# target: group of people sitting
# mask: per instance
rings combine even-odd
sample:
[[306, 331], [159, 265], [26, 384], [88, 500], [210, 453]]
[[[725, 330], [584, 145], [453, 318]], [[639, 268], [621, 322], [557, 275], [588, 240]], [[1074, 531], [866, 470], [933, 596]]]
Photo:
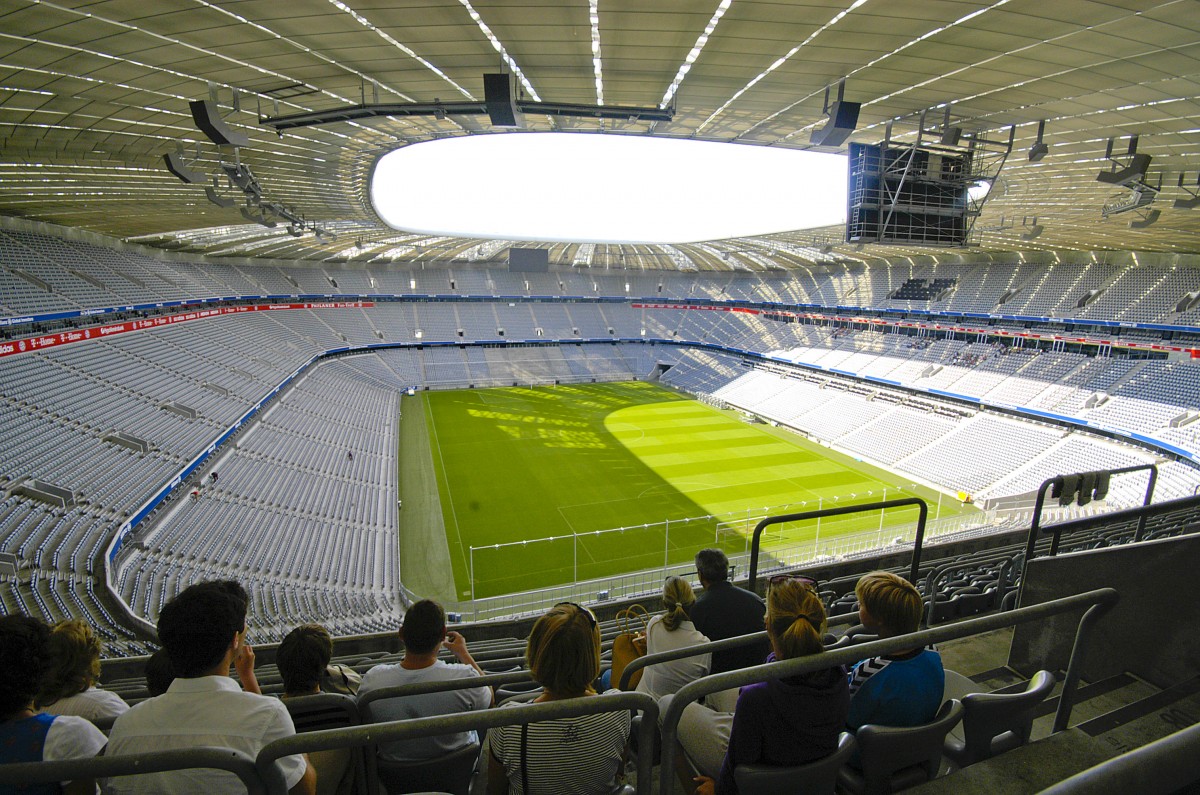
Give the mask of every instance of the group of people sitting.
[[[27, 616], [0, 616], [0, 763], [62, 759], [208, 746], [230, 747], [254, 757], [267, 743], [295, 732], [285, 701], [322, 692], [353, 694], [369, 701], [372, 721], [391, 721], [488, 709], [495, 703], [492, 689], [484, 686], [398, 697], [367, 697], [383, 689], [419, 682], [471, 679], [483, 675], [461, 634], [448, 629], [442, 606], [425, 599], [407, 609], [399, 634], [405, 650], [401, 662], [376, 665], [360, 677], [352, 669], [330, 665], [333, 641], [320, 625], [299, 626], [284, 639], [275, 656], [284, 687], [283, 700], [261, 694], [254, 671], [254, 651], [245, 641], [248, 595], [235, 581], [213, 581], [191, 585], [163, 606], [157, 627], [162, 648], [146, 666], [152, 697], [130, 708], [119, 697], [97, 688], [100, 645], [85, 623], [71, 620], [52, 628]], [[944, 675], [939, 655], [934, 649], [916, 648], [898, 654], [862, 660], [849, 671], [836, 667], [714, 694], [685, 708], [677, 733], [684, 760], [677, 771], [686, 792], [737, 793], [733, 769], [742, 764], [798, 765], [833, 754], [839, 733], [866, 725], [911, 726], [930, 721], [941, 704]], [[668, 577], [663, 588], [664, 611], [649, 621], [646, 632], [648, 655], [766, 630], [766, 641], [648, 666], [636, 689], [667, 700], [684, 685], [707, 674], [822, 653], [827, 629], [825, 608], [812, 579], [790, 575], [772, 578], [765, 599], [728, 581], [728, 560], [720, 550], [706, 549], [695, 556], [702, 593], [697, 596], [683, 578]], [[611, 793], [623, 777], [631, 728], [630, 713], [621, 710], [491, 729], [484, 754], [488, 793]], [[602, 690], [601, 634], [596, 617], [585, 607], [565, 601], [538, 618], [528, 636], [525, 658], [533, 680], [541, 686], [536, 702], [592, 697]], [[922, 598], [911, 584], [892, 573], [864, 574], [857, 586], [861, 622], [869, 632], [888, 638], [917, 630], [922, 611]], [[349, 750], [285, 756], [277, 764], [292, 794], [349, 792], [353, 771]], [[236, 791], [229, 773], [204, 768], [116, 777], [100, 783], [105, 793], [190, 793]], [[380, 758], [398, 763], [435, 759], [481, 741], [474, 731], [380, 744]], [[98, 783], [89, 780], [21, 792], [93, 793]], [[108, 738], [89, 721], [112, 724]], [[458, 662], [440, 658], [446, 649]]]

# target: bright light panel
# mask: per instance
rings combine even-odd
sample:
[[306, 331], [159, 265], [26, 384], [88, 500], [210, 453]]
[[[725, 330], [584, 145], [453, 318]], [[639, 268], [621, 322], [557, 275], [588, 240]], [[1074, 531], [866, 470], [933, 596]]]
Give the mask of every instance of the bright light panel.
[[513, 240], [610, 243], [685, 243], [773, 233], [845, 223], [847, 164], [843, 155], [735, 144], [608, 134], [560, 133], [510, 133], [455, 137], [406, 146], [381, 157], [372, 176], [370, 192], [375, 211], [390, 227], [407, 232]]

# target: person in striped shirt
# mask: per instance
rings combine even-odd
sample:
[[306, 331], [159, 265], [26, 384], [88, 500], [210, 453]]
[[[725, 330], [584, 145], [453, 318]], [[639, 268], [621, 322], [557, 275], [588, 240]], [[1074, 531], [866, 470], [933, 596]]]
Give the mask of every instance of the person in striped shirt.
[[[491, 729], [487, 795], [608, 795], [618, 787], [632, 721], [628, 709]], [[592, 684], [600, 674], [600, 634], [595, 616], [584, 607], [568, 602], [554, 606], [534, 624], [527, 642], [526, 659], [534, 680], [544, 687], [536, 702], [543, 702], [597, 696]]]

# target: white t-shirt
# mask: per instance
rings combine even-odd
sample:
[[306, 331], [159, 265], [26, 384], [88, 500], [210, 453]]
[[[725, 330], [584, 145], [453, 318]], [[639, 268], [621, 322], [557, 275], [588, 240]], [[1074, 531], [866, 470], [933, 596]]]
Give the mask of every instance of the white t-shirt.
[[[113, 756], [205, 746], [225, 747], [244, 752], [253, 758], [271, 741], [296, 734], [294, 725], [286, 708], [279, 699], [243, 692], [235, 681], [227, 676], [205, 676], [194, 678], [176, 678], [164, 694], [137, 704], [117, 719], [112, 729], [106, 755]], [[134, 794], [141, 795], [208, 795], [212, 793], [234, 793], [245, 790], [232, 773], [210, 769], [188, 769], [113, 778], [104, 782], [103, 791], [115, 795]], [[303, 754], [281, 757], [277, 762], [290, 789], [303, 777], [307, 764]]]
[[[708, 674], [711, 662], [711, 654], [707, 653], [677, 660], [660, 663], [646, 667], [636, 690], [659, 698], [676, 692], [685, 685]], [[690, 620], [682, 621], [673, 632], [663, 624], [663, 615], [652, 617], [647, 626], [647, 655], [710, 642], [708, 638], [698, 631]]]
[[93, 686], [80, 693], [61, 698], [51, 704], [44, 706], [41, 711], [50, 714], [81, 717], [91, 721], [114, 719], [128, 710], [129, 706], [121, 697], [114, 693]]
[[[378, 722], [454, 714], [488, 708], [492, 701], [492, 692], [487, 686], [373, 701], [369, 706], [373, 721]], [[468, 665], [437, 660], [432, 666], [420, 669], [404, 669], [401, 664], [384, 664], [373, 667], [364, 674], [357, 694], [360, 701], [368, 694], [381, 689], [422, 682], [441, 681], [477, 677], [478, 673]], [[477, 733], [473, 731], [432, 737], [421, 737], [379, 746], [379, 756], [387, 760], [400, 762], [425, 760], [439, 757], [479, 741]]]

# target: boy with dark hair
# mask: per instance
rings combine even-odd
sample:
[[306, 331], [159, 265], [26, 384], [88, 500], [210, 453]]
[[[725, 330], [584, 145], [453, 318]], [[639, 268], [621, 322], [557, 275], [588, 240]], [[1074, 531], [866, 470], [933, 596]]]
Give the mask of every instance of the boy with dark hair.
[[[281, 701], [244, 691], [229, 677], [230, 666], [236, 664], [247, 690], [258, 687], [253, 675], [253, 651], [244, 640], [248, 598], [243, 588], [233, 580], [196, 583], [178, 594], [161, 609], [158, 627], [159, 638], [169, 657], [176, 677], [164, 694], [136, 705], [114, 722], [107, 753], [113, 755], [208, 746], [229, 747], [254, 757], [270, 741], [295, 734], [293, 722]], [[242, 786], [231, 773], [209, 769], [192, 769], [112, 778], [106, 790], [108, 794], [240, 792]], [[292, 795], [314, 795], [315, 775], [304, 754], [282, 757], [277, 763]]]
[[[385, 688], [425, 681], [442, 681], [479, 676], [483, 673], [468, 651], [465, 638], [457, 632], [447, 631], [445, 614], [441, 605], [430, 600], [421, 600], [412, 605], [405, 614], [398, 634], [406, 649], [401, 663], [377, 665], [365, 673], [358, 694], [360, 700], [371, 692]], [[489, 687], [482, 687], [379, 700], [370, 704], [373, 719], [378, 722], [424, 717], [485, 709], [491, 705], [494, 697]], [[386, 760], [401, 762], [434, 759], [480, 741], [477, 732], [471, 731], [379, 745], [379, 755]], [[460, 663], [447, 663], [438, 659], [438, 654], [443, 646], [454, 654]]]
[[[849, 676], [851, 699], [847, 724], [853, 731], [866, 724], [901, 727], [916, 726], [932, 720], [941, 705], [944, 687], [944, 671], [939, 652], [932, 648], [917, 648], [865, 660], [855, 665]], [[861, 624], [884, 639], [918, 631], [924, 602], [915, 587], [906, 580], [890, 572], [877, 571], [862, 576], [856, 586]]]

